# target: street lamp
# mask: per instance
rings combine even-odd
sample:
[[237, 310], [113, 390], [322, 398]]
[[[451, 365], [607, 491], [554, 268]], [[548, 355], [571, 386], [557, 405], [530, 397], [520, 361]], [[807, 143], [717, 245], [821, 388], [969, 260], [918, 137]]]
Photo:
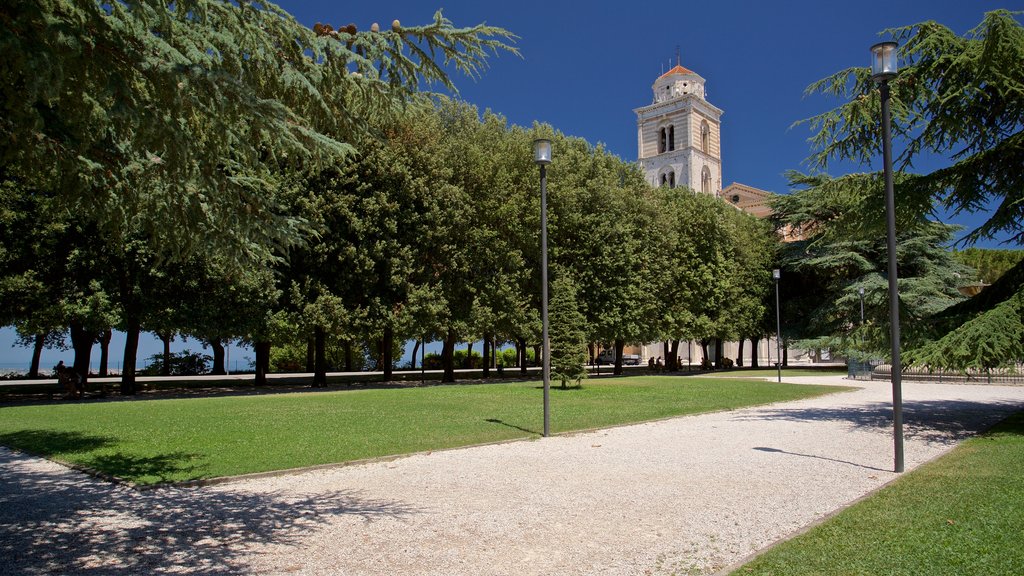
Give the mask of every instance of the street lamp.
[[775, 284], [777, 323], [777, 361], [776, 361], [778, 376], [778, 383], [781, 383], [781, 367], [782, 363], [781, 348], [781, 318], [779, 292], [779, 283], [781, 276], [781, 269], [772, 269], [772, 275]]
[[881, 100], [883, 155], [887, 220], [888, 262], [888, 288], [890, 308], [891, 362], [891, 376], [893, 400], [895, 472], [900, 473], [904, 471], [904, 465], [901, 376], [900, 339], [896, 250], [895, 207], [892, 167], [890, 123], [890, 92], [889, 81], [897, 74], [897, 43], [889, 41], [876, 44], [871, 47], [872, 59], [872, 80], [879, 85]]
[[552, 162], [552, 144], [550, 140], [537, 138], [534, 142], [534, 160], [540, 169], [541, 205], [541, 267], [542, 299], [543, 379], [543, 436], [548, 438], [550, 431], [550, 406], [549, 401], [550, 379], [550, 354], [548, 308], [548, 274], [547, 247], [546, 166]]

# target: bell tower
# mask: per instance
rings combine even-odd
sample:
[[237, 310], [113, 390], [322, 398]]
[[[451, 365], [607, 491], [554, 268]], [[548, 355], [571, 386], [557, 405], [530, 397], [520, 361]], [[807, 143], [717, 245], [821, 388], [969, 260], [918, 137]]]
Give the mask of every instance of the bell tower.
[[720, 139], [720, 117], [724, 111], [705, 101], [705, 79], [694, 72], [678, 64], [677, 56], [677, 65], [656, 79], [653, 85], [653, 104], [636, 109], [638, 128], [638, 159], [648, 181], [657, 186], [687, 186], [695, 191], [718, 195], [722, 189], [722, 169]]

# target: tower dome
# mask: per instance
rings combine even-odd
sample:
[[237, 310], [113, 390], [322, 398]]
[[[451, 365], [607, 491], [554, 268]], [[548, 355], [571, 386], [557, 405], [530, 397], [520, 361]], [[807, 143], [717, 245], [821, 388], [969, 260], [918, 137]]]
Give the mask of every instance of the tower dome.
[[678, 64], [659, 77], [652, 86], [654, 94], [654, 104], [689, 94], [693, 95], [703, 100], [705, 98], [704, 79], [696, 73]]

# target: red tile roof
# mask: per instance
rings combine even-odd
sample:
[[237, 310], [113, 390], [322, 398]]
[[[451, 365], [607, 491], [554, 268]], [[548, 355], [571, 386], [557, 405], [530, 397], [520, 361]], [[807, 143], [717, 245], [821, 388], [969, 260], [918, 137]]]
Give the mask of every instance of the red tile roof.
[[667, 72], [660, 76], [659, 79], [671, 75], [679, 74], [684, 75], [695, 75], [696, 73], [680, 65], [677, 65], [671, 69]]

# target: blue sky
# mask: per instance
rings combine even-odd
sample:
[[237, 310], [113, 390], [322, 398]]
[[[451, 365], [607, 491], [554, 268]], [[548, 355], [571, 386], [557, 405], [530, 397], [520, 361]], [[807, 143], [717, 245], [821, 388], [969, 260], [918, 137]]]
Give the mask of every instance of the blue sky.
[[[503, 53], [490, 59], [490, 66], [479, 79], [454, 78], [462, 99], [502, 114], [515, 124], [530, 125], [535, 121], [548, 122], [561, 131], [604, 146], [627, 161], [636, 159], [636, 123], [634, 109], [651, 103], [651, 85], [662, 72], [673, 65], [678, 46], [681, 64], [706, 78], [707, 100], [722, 110], [723, 183], [739, 182], [778, 193], [786, 193], [785, 170], [806, 170], [810, 132], [804, 127], [789, 128], [794, 123], [840, 104], [820, 96], [803, 97], [810, 83], [847, 67], [869, 65], [869, 47], [883, 38], [877, 34], [885, 29], [932, 19], [962, 34], [980, 23], [984, 12], [1000, 8], [1024, 11], [1024, 1], [950, 0], [915, 0], [859, 3], [824, 0], [681, 2], [677, 1], [603, 2], [518, 0], [510, 2], [455, 0], [416, 0], [356, 2], [317, 0], [286, 0], [278, 3], [308, 27], [319, 21], [336, 27], [354, 22], [361, 31], [378, 21], [385, 28], [396, 18], [406, 25], [428, 24], [438, 8], [459, 27], [485, 22], [514, 32], [521, 57]], [[28, 349], [12, 348], [11, 330], [0, 330], [0, 367], [28, 362]], [[146, 339], [138, 357], [143, 358], [160, 350], [157, 342]], [[47, 354], [42, 366], [51, 367], [58, 358], [70, 359], [70, 352]], [[837, 165], [829, 170], [832, 174], [875, 168]], [[978, 222], [983, 214], [954, 220], [966, 227]], [[120, 357], [120, 348], [112, 345], [112, 356]], [[197, 351], [201, 346], [193, 342], [183, 345]], [[901, 151], [901, 142], [895, 141], [894, 153]]]

